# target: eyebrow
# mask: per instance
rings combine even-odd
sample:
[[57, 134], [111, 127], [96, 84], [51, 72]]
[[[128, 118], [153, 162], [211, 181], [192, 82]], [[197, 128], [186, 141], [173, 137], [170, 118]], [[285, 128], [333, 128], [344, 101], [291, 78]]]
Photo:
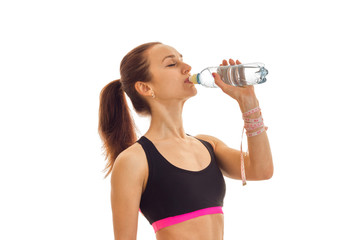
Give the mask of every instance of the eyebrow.
[[[170, 55], [166, 56], [162, 61], [163, 63], [165, 59], [170, 58], [174, 58], [177, 56], [173, 55]], [[180, 58], [183, 58], [182, 54], [180, 54]]]

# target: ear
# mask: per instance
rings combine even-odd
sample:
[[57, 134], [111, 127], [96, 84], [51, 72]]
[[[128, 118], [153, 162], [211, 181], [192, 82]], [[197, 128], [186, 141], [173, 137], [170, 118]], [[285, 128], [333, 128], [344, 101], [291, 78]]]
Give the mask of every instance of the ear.
[[135, 88], [136, 90], [140, 95], [145, 97], [152, 96], [152, 92], [153, 92], [151, 87], [146, 83], [145, 82], [137, 81], [135, 84]]

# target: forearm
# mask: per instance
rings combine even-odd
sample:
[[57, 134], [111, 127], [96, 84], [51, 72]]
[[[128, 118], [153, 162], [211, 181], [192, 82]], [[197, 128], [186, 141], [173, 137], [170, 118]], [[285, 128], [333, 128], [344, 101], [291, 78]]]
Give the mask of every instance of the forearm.
[[[250, 161], [249, 165], [256, 174], [259, 179], [268, 179], [272, 177], [273, 173], [273, 164], [271, 151], [269, 142], [266, 131], [263, 132], [255, 136], [247, 137], [249, 156]], [[255, 112], [248, 116], [250, 118], [255, 119], [261, 116], [260, 112]], [[255, 132], [261, 128], [254, 130], [248, 132]], [[249, 110], [254, 107], [246, 109]]]

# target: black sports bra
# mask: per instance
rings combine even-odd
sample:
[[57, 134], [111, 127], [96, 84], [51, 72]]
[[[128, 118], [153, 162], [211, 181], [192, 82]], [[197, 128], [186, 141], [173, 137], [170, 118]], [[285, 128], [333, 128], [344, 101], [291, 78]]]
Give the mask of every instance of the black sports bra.
[[192, 171], [179, 168], [167, 161], [160, 153], [149, 139], [143, 136], [137, 142], [142, 146], [146, 154], [149, 170], [149, 174], [146, 188], [141, 196], [140, 207], [140, 211], [154, 228], [155, 233], [162, 228], [194, 218], [203, 215], [220, 213], [223, 214], [222, 208], [226, 190], [225, 182], [222, 174], [217, 164], [213, 148], [209, 142], [199, 139], [209, 151], [211, 158], [210, 164], [202, 170], [198, 171]]

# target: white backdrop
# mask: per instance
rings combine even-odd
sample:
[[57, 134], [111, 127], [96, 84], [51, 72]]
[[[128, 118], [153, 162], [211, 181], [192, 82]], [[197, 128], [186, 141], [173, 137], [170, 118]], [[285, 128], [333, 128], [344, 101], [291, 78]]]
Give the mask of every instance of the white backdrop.
[[[227, 190], [224, 204], [225, 222], [225, 239], [360, 239], [359, 227], [359, 141], [358, 114], [359, 92], [359, 16], [356, 1], [279, 1], [233, 1], [227, 0], [183, 1], [81, 1], [77, 0], [51, 1], [1, 1], [0, 6], [1, 41], [0, 48], [0, 72], [1, 76], [0, 99], [1, 112], [0, 191], [0, 239], [113, 239], [110, 193], [110, 178], [103, 180], [105, 163], [97, 130], [99, 97], [100, 90], [109, 82], [119, 77], [119, 65], [123, 56], [137, 45], [150, 41], [160, 41], [174, 47], [184, 55], [184, 60], [192, 66], [194, 73], [206, 67], [220, 64], [223, 59], [233, 58], [244, 62], [264, 62], [269, 71], [268, 82], [254, 87], [262, 110], [272, 151], [275, 170], [272, 180], [255, 182], [250, 181], [246, 187], [241, 187], [241, 182], [226, 178]], [[238, 104], [219, 89], [207, 89], [197, 86], [198, 94], [185, 103], [183, 118], [186, 132], [192, 135], [203, 133], [218, 137], [233, 148], [239, 148], [243, 124]], [[139, 215], [138, 239], [156, 239], [151, 226], [142, 215]], [[148, 126], [148, 119], [140, 118], [133, 111], [133, 116], [140, 131], [144, 135]]]

